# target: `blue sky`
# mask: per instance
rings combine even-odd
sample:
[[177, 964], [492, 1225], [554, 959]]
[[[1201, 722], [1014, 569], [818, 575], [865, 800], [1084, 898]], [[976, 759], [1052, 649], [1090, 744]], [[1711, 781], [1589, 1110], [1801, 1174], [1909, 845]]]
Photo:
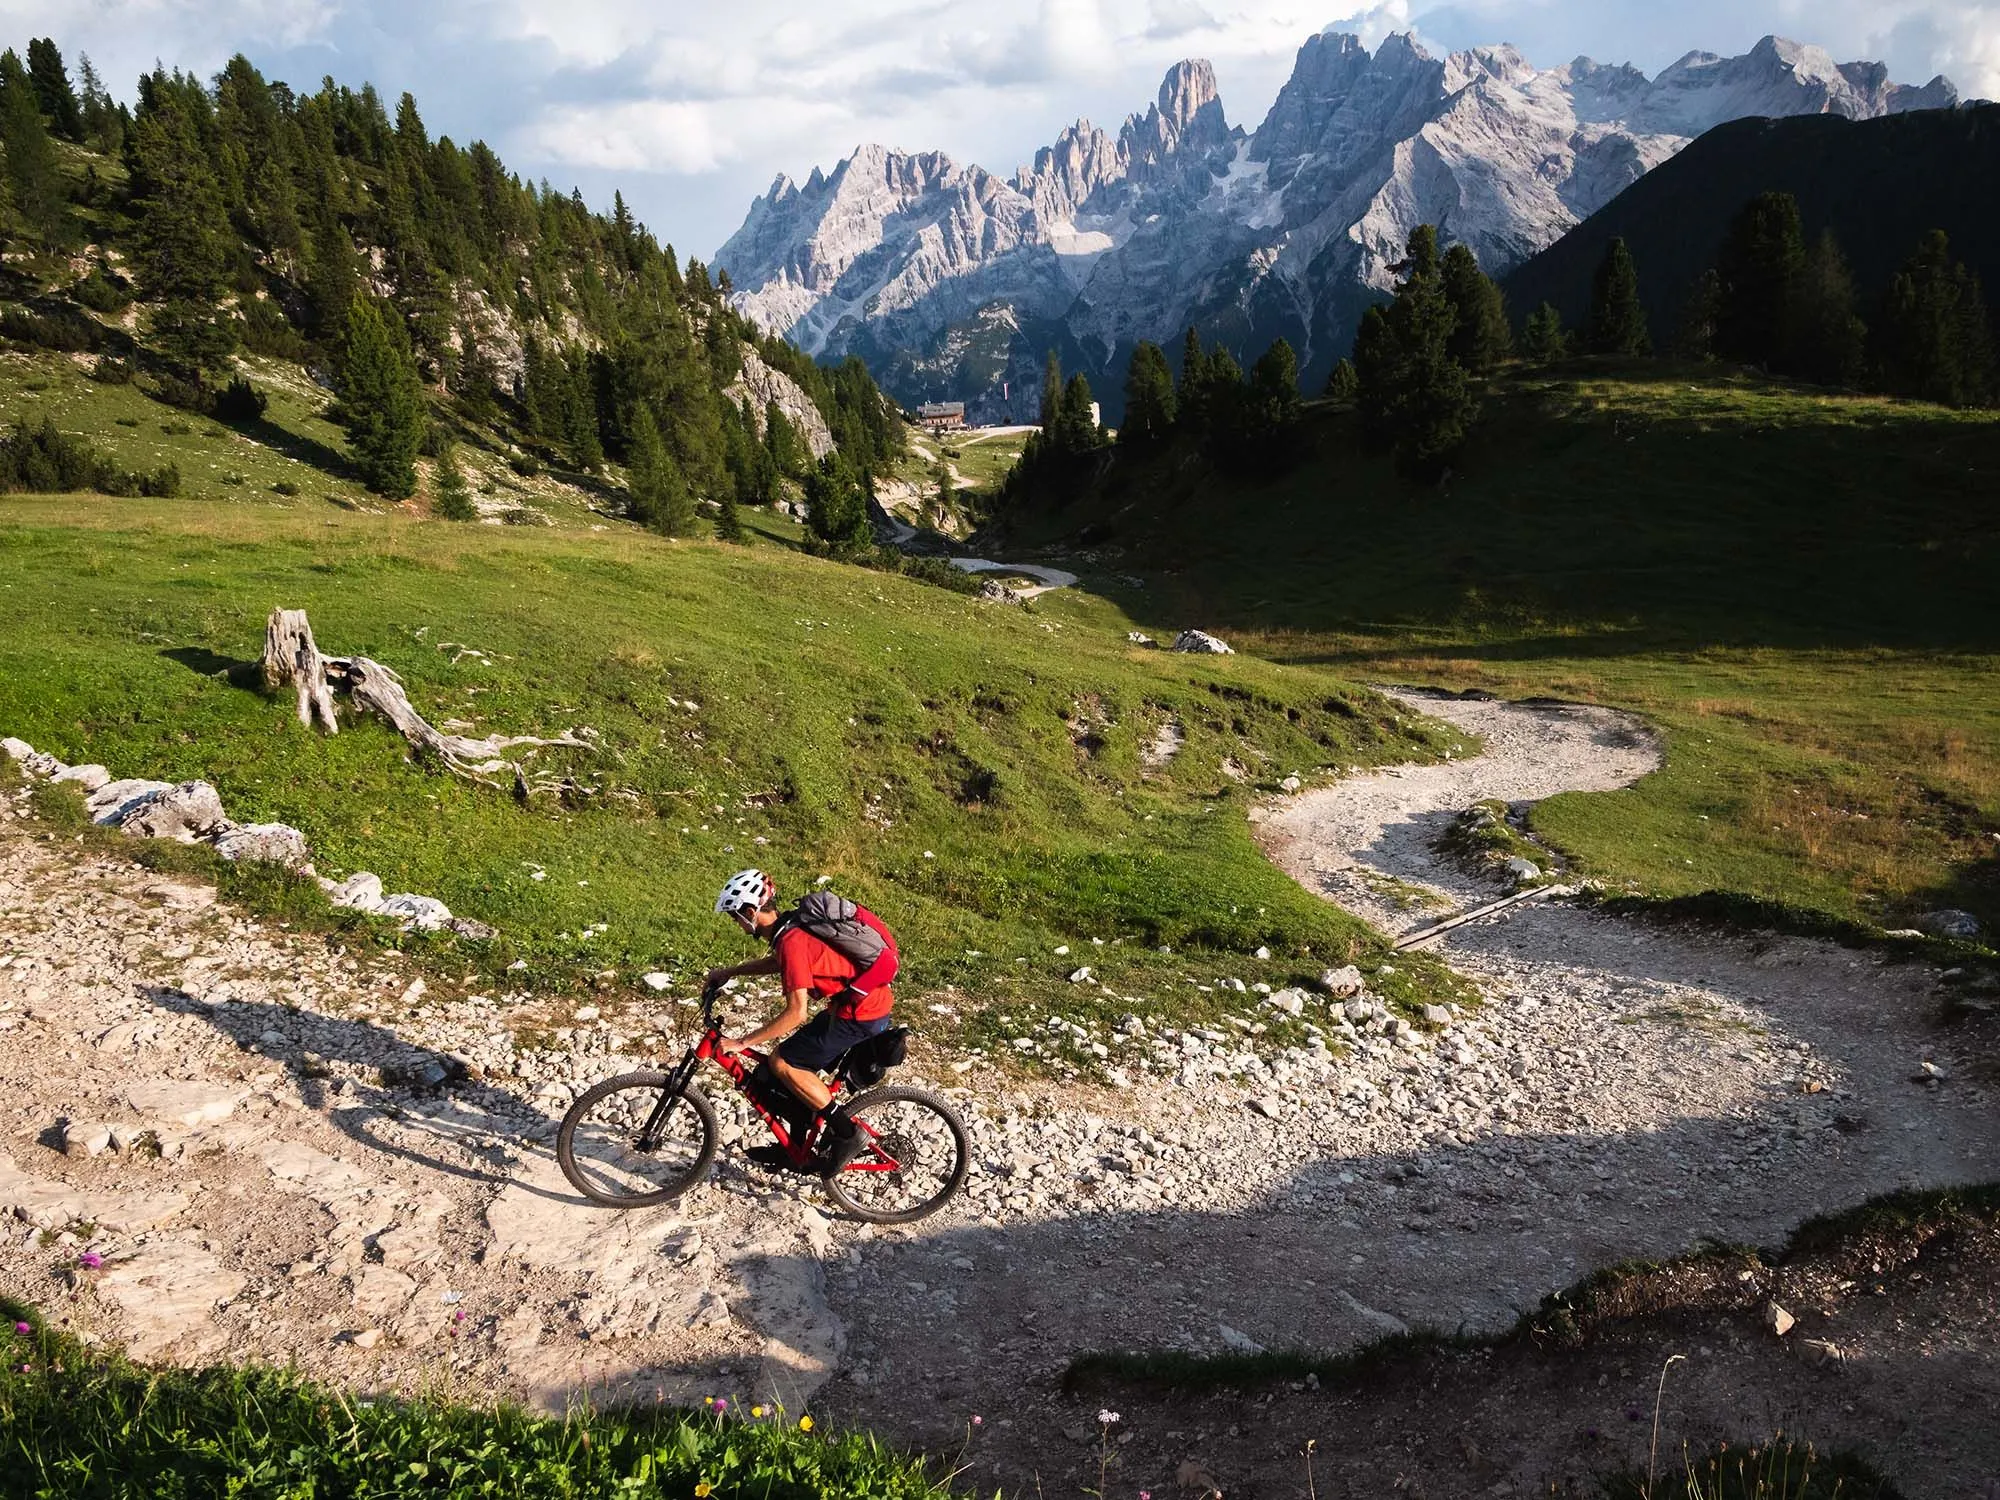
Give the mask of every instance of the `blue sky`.
[[1278, 0], [736, 0], [458, 0], [449, 6], [416, 0], [0, 0], [8, 42], [51, 33], [71, 59], [85, 51], [123, 95], [155, 59], [210, 74], [239, 49], [274, 77], [309, 86], [328, 73], [352, 85], [370, 79], [390, 98], [413, 91], [434, 134], [487, 139], [514, 168], [606, 203], [619, 185], [642, 218], [685, 251], [709, 257], [775, 175], [829, 167], [864, 139], [911, 149], [940, 149], [1006, 174], [1079, 114], [1110, 125], [1149, 102], [1166, 67], [1187, 55], [1214, 61], [1230, 118], [1255, 128], [1307, 36], [1337, 21], [1369, 38], [1412, 27], [1434, 48], [1511, 41], [1543, 67], [1583, 54], [1656, 71], [1690, 49], [1740, 53], [1770, 31], [1827, 47], [1841, 59], [1882, 59], [1906, 82], [1946, 73], [1969, 95], [2000, 96], [2000, 0], [1681, 0], [1388, 0], [1365, 10]]

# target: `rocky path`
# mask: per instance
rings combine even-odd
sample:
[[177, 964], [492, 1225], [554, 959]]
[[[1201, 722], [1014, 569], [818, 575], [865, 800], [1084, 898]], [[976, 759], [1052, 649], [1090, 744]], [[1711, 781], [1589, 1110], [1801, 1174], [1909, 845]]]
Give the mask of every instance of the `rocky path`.
[[[409, 1387], [448, 1366], [479, 1388], [560, 1403], [580, 1389], [680, 1399], [716, 1392], [806, 1401], [904, 1440], [956, 1452], [977, 1414], [979, 1476], [1023, 1489], [1095, 1479], [1095, 1429], [1057, 1395], [1053, 1376], [1088, 1349], [1343, 1348], [1399, 1328], [1490, 1329], [1596, 1266], [1719, 1240], [1773, 1243], [1803, 1219], [1896, 1187], [2000, 1178], [1995, 1085], [1935, 1022], [1934, 971], [1800, 941], [1678, 936], [1547, 903], [1453, 933], [1445, 951], [1485, 989], [1488, 1004], [1423, 1037], [1358, 999], [1246, 994], [1239, 1030], [1184, 1032], [1119, 1020], [1148, 1001], [1094, 990], [1129, 1086], [1087, 1096], [948, 1072], [975, 1132], [975, 1176], [961, 1205], [915, 1230], [879, 1233], [831, 1219], [814, 1199], [738, 1163], [674, 1209], [617, 1217], [576, 1202], [552, 1167], [546, 1141], [573, 1091], [689, 1029], [685, 1009], [550, 1012], [528, 995], [428, 997], [405, 968], [228, 914], [202, 889], [87, 855], [9, 814], [0, 827], [0, 1201], [0, 1285], [160, 1358], [279, 1358], [353, 1385]], [[1456, 904], [1493, 894], [1430, 857], [1430, 838], [1470, 801], [1623, 784], [1654, 763], [1639, 726], [1600, 712], [1425, 701], [1418, 705], [1486, 738], [1479, 760], [1369, 775], [1283, 801], [1263, 821], [1273, 855], [1303, 880], [1392, 926], [1407, 924], [1384, 880], [1426, 884]], [[1189, 1438], [1166, 1410], [1133, 1425], [1129, 1483], [1167, 1494]], [[1267, 1005], [1303, 1006], [1319, 1046], [1263, 1054], [1243, 1034]]]

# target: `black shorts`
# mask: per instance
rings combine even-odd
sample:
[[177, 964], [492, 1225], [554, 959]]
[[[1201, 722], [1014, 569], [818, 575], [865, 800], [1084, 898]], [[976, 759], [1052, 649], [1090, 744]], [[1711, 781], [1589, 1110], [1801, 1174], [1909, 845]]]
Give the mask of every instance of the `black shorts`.
[[789, 1065], [806, 1071], [823, 1072], [832, 1068], [851, 1048], [890, 1029], [891, 1019], [887, 1016], [865, 1021], [839, 1018], [829, 1009], [821, 1012], [783, 1042], [777, 1050], [777, 1057]]

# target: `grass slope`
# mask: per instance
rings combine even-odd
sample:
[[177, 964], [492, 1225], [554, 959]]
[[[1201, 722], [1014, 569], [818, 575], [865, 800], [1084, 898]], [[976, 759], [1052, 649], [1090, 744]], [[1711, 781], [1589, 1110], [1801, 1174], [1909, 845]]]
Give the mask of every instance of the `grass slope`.
[[561, 1421], [458, 1403], [445, 1385], [419, 1401], [358, 1398], [266, 1369], [149, 1370], [50, 1330], [28, 1309], [0, 1302], [0, 1500], [135, 1500], [169, 1496], [315, 1497], [328, 1500], [405, 1496], [444, 1500], [497, 1495], [548, 1500], [667, 1496], [809, 1500], [834, 1494], [861, 1500], [940, 1500], [952, 1492], [947, 1478], [861, 1434], [818, 1434], [809, 1421], [771, 1411], [744, 1418], [669, 1410], [599, 1413], [581, 1409]]
[[1616, 704], [1648, 714], [1668, 738], [1666, 769], [1625, 792], [1557, 797], [1536, 810], [1534, 826], [1592, 875], [1660, 897], [1718, 891], [1890, 928], [1938, 906], [1966, 907], [2000, 930], [2000, 594], [1992, 588], [2000, 536], [1992, 495], [2000, 469], [2000, 424], [1991, 416], [1797, 390], [1706, 370], [1581, 366], [1554, 375], [1516, 374], [1497, 385], [1476, 445], [1447, 491], [1412, 491], [1359, 448], [1351, 413], [1317, 406], [1309, 416], [1310, 457], [1267, 485], [1229, 481], [1176, 453], [1158, 467], [1117, 466], [1099, 489], [1057, 514], [1018, 518], [1011, 538], [1018, 546], [1082, 539], [1105, 568], [1151, 568], [1149, 587], [1109, 589], [1132, 618], [1158, 631], [1199, 623], [1266, 657], [1355, 676]]
[[[906, 940], [912, 992], [958, 986], [986, 1002], [1082, 1002], [1066, 975], [1086, 955], [1108, 985], [1142, 992], [1168, 1015], [1206, 1015], [1225, 1003], [1202, 984], [1225, 975], [1280, 984], [1317, 973], [1321, 960], [1380, 960], [1375, 935], [1272, 870], [1251, 841], [1243, 807], [1289, 773], [1433, 754], [1451, 741], [1319, 671], [1131, 650], [1115, 610], [1083, 595], [1003, 608], [764, 544], [748, 549], [664, 540], [572, 510], [559, 528], [454, 526], [271, 491], [285, 475], [322, 473], [269, 442], [220, 429], [174, 433], [171, 444], [212, 444], [246, 483], [199, 491], [230, 503], [109, 501], [85, 496], [0, 499], [0, 726], [71, 761], [100, 760], [120, 775], [213, 779], [236, 819], [287, 821], [308, 833], [323, 874], [365, 869], [503, 929], [487, 969], [521, 957], [545, 983], [663, 968], [682, 975], [742, 951], [708, 909], [721, 878], [747, 863], [769, 865], [793, 893], [825, 874], [890, 917]], [[308, 609], [326, 650], [375, 656], [400, 672], [426, 715], [514, 733], [586, 724], [604, 734], [605, 754], [565, 763], [599, 794], [572, 807], [534, 806], [416, 765], [384, 727], [361, 721], [333, 740], [306, 733], [252, 687], [264, 616], [277, 604]], [[66, 427], [152, 449], [162, 410], [124, 387], [84, 393], [59, 382], [0, 402], [49, 402]], [[1149, 768], [1141, 751], [1171, 719], [1187, 738], [1171, 765]], [[1441, 972], [1403, 963], [1384, 985], [1412, 1002]], [[303, 396], [295, 408], [274, 400], [272, 422], [289, 435], [317, 420]], [[117, 426], [131, 404], [145, 409], [138, 429]]]

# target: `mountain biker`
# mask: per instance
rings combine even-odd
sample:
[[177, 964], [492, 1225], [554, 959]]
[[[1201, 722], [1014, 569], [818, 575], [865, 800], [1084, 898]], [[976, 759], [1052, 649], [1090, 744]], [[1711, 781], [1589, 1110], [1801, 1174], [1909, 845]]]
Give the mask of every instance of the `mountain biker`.
[[[802, 1119], [787, 1119], [793, 1138], [817, 1116], [824, 1120], [823, 1150], [813, 1169], [835, 1173], [851, 1163], [862, 1149], [861, 1133], [842, 1109], [830, 1108], [833, 1096], [821, 1074], [833, 1068], [852, 1047], [889, 1029], [893, 996], [887, 982], [895, 976], [899, 960], [894, 937], [873, 914], [855, 907], [854, 915], [883, 940], [881, 955], [863, 970], [842, 951], [811, 933], [791, 914], [779, 914], [775, 881], [764, 871], [751, 869], [730, 877], [716, 900], [715, 912], [731, 917], [745, 934], [762, 939], [772, 947], [768, 955], [742, 964], [709, 970], [704, 982], [712, 987], [741, 976], [780, 975], [786, 1006], [780, 1014], [748, 1035], [720, 1042], [722, 1052], [734, 1056], [778, 1041], [763, 1067], [810, 1112]], [[758, 1164], [782, 1169], [793, 1166], [781, 1147], [769, 1146], [746, 1153]], [[815, 1002], [826, 1002], [818, 1014], [806, 1020]]]

